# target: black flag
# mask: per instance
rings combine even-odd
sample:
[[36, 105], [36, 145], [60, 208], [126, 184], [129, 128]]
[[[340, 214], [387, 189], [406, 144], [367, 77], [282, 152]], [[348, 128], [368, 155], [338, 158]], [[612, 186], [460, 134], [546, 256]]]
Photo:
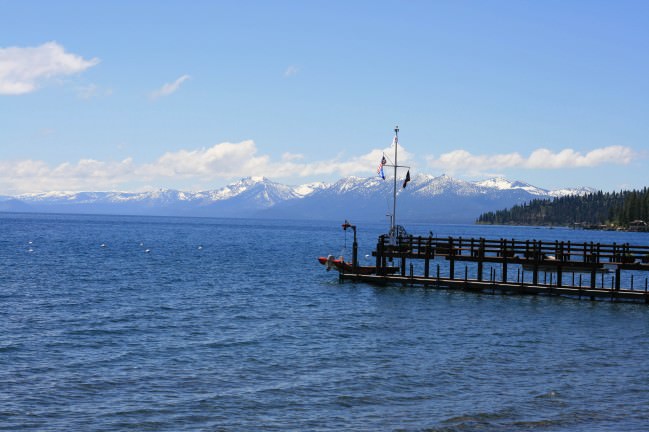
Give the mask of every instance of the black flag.
[[403, 188], [405, 188], [410, 180], [410, 174], [408, 169], [404, 182], [403, 183]]

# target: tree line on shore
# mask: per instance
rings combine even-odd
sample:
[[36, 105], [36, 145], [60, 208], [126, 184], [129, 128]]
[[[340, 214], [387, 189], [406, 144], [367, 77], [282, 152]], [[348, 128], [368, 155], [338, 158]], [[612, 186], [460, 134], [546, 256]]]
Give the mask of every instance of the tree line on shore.
[[545, 225], [553, 225], [566, 226], [575, 224], [588, 225], [606, 225], [627, 228], [636, 221], [649, 221], [649, 188], [646, 187], [640, 190], [612, 192], [604, 192], [600, 191], [580, 196], [567, 196], [550, 199], [538, 199], [506, 209], [485, 213], [479, 216], [476, 222], [484, 224]]

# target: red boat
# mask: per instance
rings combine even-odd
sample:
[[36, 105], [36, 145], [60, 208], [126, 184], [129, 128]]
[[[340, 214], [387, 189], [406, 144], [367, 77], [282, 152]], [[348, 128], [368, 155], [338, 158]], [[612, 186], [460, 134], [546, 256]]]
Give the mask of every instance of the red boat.
[[[345, 262], [342, 258], [338, 259], [334, 258], [331, 254], [327, 257], [319, 257], [318, 260], [321, 264], [326, 266], [327, 270], [335, 269], [341, 273], [350, 274], [355, 274], [368, 275], [376, 273], [376, 266], [358, 266], [354, 269], [353, 265], [349, 262]], [[400, 269], [397, 267], [392, 266], [382, 269], [385, 274], [391, 274], [395, 273]]]

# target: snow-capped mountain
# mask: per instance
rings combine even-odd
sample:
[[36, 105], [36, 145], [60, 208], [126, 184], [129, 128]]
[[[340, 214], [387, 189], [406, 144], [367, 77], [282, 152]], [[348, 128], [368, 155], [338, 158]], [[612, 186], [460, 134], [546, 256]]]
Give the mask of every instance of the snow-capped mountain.
[[476, 185], [486, 188], [491, 188], [501, 190], [511, 190], [518, 189], [523, 190], [533, 195], [543, 196], [548, 195], [549, 191], [544, 189], [539, 188], [523, 182], [517, 181], [511, 181], [502, 177], [495, 177], [487, 180], [475, 182]]
[[[405, 189], [398, 182], [398, 214], [402, 220], [429, 222], [446, 222], [471, 223], [483, 212], [497, 210], [538, 198], [550, 198], [561, 195], [557, 193], [524, 183], [498, 178], [482, 182], [470, 182], [453, 178], [447, 175], [435, 176], [420, 174], [413, 177]], [[377, 177], [369, 178], [347, 177], [325, 188], [315, 191], [301, 199], [281, 203], [267, 210], [263, 216], [291, 218], [334, 219], [352, 218], [356, 220], [385, 220], [385, 215], [391, 212], [393, 181], [389, 179], [383, 180]], [[560, 194], [586, 193], [592, 190], [586, 188], [574, 189], [562, 189]]]
[[592, 188], [588, 187], [578, 187], [576, 188], [570, 188], [553, 190], [548, 192], [549, 196], [554, 197], [559, 197], [572, 195], [576, 195], [581, 196], [591, 193], [596, 192], [596, 190]]
[[272, 207], [279, 203], [300, 198], [313, 191], [327, 186], [323, 184], [305, 185], [294, 187], [277, 183], [263, 177], [248, 177], [217, 190], [192, 192], [164, 189], [145, 192], [51, 192], [20, 195], [14, 198], [24, 206], [20, 211], [25, 211], [25, 205], [33, 211], [128, 214], [224, 216], [250, 216], [261, 210]]
[[[318, 183], [290, 186], [274, 182], [264, 177], [248, 177], [219, 189], [199, 192], [186, 192], [167, 189], [145, 192], [56, 192], [25, 194], [14, 197], [0, 196], [0, 211], [126, 214], [170, 215], [312, 219], [329, 219], [384, 220], [386, 213], [391, 211], [392, 179], [350, 177], [344, 178], [332, 184]], [[415, 175], [405, 189], [398, 183], [398, 204], [400, 219], [436, 222], [472, 222], [481, 213], [500, 209], [537, 198], [550, 198], [567, 195], [594, 192], [589, 188], [546, 190], [518, 181], [511, 181], [501, 177], [477, 182], [470, 182], [443, 175], [439, 176]]]

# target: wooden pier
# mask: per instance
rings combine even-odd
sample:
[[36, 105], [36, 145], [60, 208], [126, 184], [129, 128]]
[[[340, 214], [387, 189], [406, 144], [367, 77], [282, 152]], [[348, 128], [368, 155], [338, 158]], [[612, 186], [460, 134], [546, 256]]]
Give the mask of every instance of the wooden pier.
[[[589, 299], [608, 299], [614, 301], [628, 300], [649, 303], [648, 283], [649, 279], [649, 246], [640, 246], [627, 244], [575, 243], [568, 241], [554, 241], [449, 237], [408, 237], [397, 239], [396, 244], [391, 244], [389, 236], [379, 236], [376, 249], [372, 254], [376, 261], [376, 274], [364, 275], [355, 272], [341, 273], [340, 279], [380, 284], [394, 283], [406, 286], [419, 286], [493, 293], [561, 295]], [[388, 274], [384, 271], [391, 263], [398, 265], [400, 270], [397, 274]]]

